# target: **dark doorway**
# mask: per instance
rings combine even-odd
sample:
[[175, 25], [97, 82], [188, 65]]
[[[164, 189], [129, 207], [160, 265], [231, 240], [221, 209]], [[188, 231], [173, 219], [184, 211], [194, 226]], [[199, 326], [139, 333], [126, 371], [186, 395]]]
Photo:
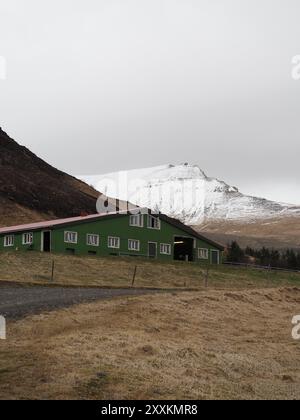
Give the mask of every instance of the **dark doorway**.
[[51, 232], [49, 231], [45, 231], [47, 232], [43, 232], [43, 252], [50, 252], [51, 250]]
[[149, 242], [148, 245], [148, 256], [151, 258], [156, 258], [157, 256], [157, 243], [153, 242]]
[[192, 238], [176, 237], [175, 236], [174, 247], [174, 260], [185, 261], [194, 261], [194, 255], [193, 251], [194, 241]]

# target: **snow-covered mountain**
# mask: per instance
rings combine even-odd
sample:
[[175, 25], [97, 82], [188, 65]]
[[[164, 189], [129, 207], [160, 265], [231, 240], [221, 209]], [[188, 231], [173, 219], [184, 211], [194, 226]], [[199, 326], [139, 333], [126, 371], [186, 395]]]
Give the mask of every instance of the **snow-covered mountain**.
[[80, 176], [81, 179], [108, 196], [128, 201], [139, 206], [158, 210], [172, 217], [178, 218], [186, 224], [199, 225], [211, 220], [222, 221], [236, 221], [253, 222], [257, 220], [289, 216], [300, 216], [300, 207], [271, 201], [265, 199], [243, 195], [237, 188], [215, 178], [208, 177], [199, 167], [186, 164], [180, 165], [166, 165], [144, 169], [133, 170], [93, 176]]

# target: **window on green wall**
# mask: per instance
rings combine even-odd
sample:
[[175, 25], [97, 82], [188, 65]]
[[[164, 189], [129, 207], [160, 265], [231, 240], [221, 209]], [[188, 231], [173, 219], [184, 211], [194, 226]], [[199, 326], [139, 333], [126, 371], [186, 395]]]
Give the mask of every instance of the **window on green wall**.
[[14, 235], [8, 235], [4, 237], [4, 247], [10, 247], [14, 246]]
[[203, 259], [208, 260], [209, 258], [209, 250], [204, 248], [199, 248], [198, 251], [198, 257], [199, 259]]
[[128, 250], [133, 251], [140, 251], [140, 241], [131, 239], [129, 239], [128, 242]]
[[130, 226], [141, 227], [143, 227], [144, 223], [144, 221], [143, 223], [144, 218], [142, 214], [138, 214], [136, 215], [131, 215], [130, 218]]
[[22, 236], [22, 244], [25, 245], [31, 245], [33, 242], [33, 233], [31, 232], [29, 233], [24, 233]]
[[159, 230], [161, 229], [161, 225], [160, 220], [158, 217], [155, 217], [151, 215], [148, 215], [148, 228], [150, 229], [154, 229]]
[[100, 243], [100, 239], [99, 235], [91, 234], [87, 234], [87, 245], [89, 246], [93, 246], [98, 247]]
[[171, 255], [171, 245], [169, 244], [160, 244], [160, 253], [166, 255]]
[[78, 236], [77, 232], [65, 231], [64, 234], [64, 239], [65, 243], [68, 243], [77, 244], [78, 240]]
[[120, 238], [118, 237], [108, 237], [108, 247], [110, 248], [119, 249], [120, 247]]

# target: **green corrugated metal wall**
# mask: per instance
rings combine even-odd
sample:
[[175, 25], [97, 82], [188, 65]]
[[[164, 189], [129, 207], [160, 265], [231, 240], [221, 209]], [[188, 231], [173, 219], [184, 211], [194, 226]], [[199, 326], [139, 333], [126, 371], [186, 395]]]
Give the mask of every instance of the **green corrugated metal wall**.
[[[118, 217], [98, 219], [95, 221], [88, 221], [78, 222], [71, 225], [55, 227], [51, 231], [51, 250], [55, 253], [67, 253], [74, 249], [75, 255], [87, 255], [90, 253], [95, 253], [99, 256], [107, 256], [117, 254], [143, 256], [148, 256], [148, 242], [157, 242], [157, 258], [166, 261], [173, 261], [173, 255], [174, 237], [179, 236], [193, 238], [196, 242], [196, 246], [194, 250], [194, 255], [195, 261], [204, 262], [208, 262], [205, 260], [198, 260], [197, 255], [197, 248], [208, 248], [210, 257], [212, 250], [219, 251], [208, 243], [192, 236], [161, 219], [161, 230], [149, 229], [147, 226], [147, 215], [143, 215], [144, 219], [144, 227], [131, 227], [129, 221], [129, 215], [119, 215]], [[37, 231], [33, 231], [33, 245], [22, 245], [22, 236], [24, 232], [14, 233], [14, 247], [4, 247], [4, 235], [0, 235], [0, 250], [4, 251], [15, 250], [31, 250], [41, 251], [42, 247], [41, 240], [42, 230]], [[78, 232], [78, 244], [69, 244], [64, 242], [64, 231]], [[99, 247], [87, 246], [86, 234], [98, 234], [100, 237], [100, 243]], [[114, 249], [108, 248], [108, 236], [120, 237], [120, 249]], [[128, 239], [140, 240], [140, 251], [128, 251]], [[172, 247], [171, 255], [164, 255], [160, 254], [160, 243], [170, 244]]]

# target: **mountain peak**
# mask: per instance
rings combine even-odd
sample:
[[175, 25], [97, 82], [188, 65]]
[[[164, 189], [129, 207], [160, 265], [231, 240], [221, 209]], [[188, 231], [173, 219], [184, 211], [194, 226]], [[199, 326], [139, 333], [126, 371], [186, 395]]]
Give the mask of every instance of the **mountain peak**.
[[[300, 207], [286, 205], [255, 197], [244, 195], [236, 188], [216, 178], [208, 177], [198, 165], [192, 165], [188, 163], [183, 163], [178, 165], [169, 164], [150, 168], [125, 171], [128, 183], [127, 188], [120, 188], [119, 181], [124, 178], [124, 170], [121, 177], [119, 173], [81, 177], [85, 181], [100, 191], [104, 191], [111, 197], [131, 202], [141, 207], [154, 208], [172, 217], [179, 218], [183, 223], [196, 225], [211, 220], [219, 221], [226, 220], [233, 220], [246, 222], [273, 217], [300, 215]], [[130, 185], [134, 186], [131, 191]]]
[[207, 179], [207, 177], [203, 170], [197, 165], [191, 165], [187, 163], [176, 165], [170, 164], [165, 167], [157, 167], [149, 168], [149, 176], [151, 180], [165, 181], [178, 180]]

